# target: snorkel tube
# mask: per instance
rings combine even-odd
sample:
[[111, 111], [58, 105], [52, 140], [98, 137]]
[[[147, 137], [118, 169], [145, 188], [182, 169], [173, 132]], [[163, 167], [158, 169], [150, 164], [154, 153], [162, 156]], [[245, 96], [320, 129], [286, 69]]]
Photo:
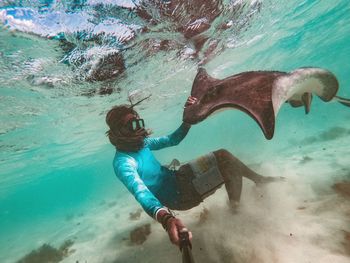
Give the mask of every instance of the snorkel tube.
[[189, 234], [187, 229], [185, 228], [184, 228], [179, 232], [180, 244], [180, 249], [182, 253], [182, 263], [195, 263], [192, 253], [192, 247], [191, 243], [189, 239]]

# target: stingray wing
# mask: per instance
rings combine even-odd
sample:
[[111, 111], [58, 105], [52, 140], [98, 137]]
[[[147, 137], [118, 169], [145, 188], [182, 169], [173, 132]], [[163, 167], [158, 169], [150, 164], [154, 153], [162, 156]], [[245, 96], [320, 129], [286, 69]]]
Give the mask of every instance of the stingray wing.
[[274, 132], [275, 118], [272, 101], [272, 90], [275, 79], [282, 75], [287, 74], [282, 72], [246, 72], [235, 75], [222, 80], [215, 79], [209, 76], [204, 69], [200, 69], [194, 81], [192, 88], [191, 95], [198, 99], [196, 103], [186, 108], [184, 112], [184, 121], [192, 124], [200, 122], [219, 109], [228, 108], [233, 108], [238, 109], [246, 113], [256, 121], [263, 131], [266, 138], [271, 139]]

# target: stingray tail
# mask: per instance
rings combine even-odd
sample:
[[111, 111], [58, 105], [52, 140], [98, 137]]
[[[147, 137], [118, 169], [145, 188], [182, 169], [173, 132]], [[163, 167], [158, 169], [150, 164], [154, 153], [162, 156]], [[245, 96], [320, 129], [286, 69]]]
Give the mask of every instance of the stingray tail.
[[350, 99], [345, 98], [337, 96], [335, 96], [334, 99], [338, 102], [348, 107], [350, 107]]

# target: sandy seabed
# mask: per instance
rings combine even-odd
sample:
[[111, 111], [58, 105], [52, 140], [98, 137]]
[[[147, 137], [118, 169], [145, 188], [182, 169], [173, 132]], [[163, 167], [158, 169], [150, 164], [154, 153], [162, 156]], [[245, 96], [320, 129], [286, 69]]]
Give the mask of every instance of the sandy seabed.
[[[350, 182], [349, 146], [348, 148], [349, 134], [318, 143], [311, 140], [301, 148], [293, 148], [277, 154], [275, 158], [251, 166], [262, 174], [272, 176], [284, 176], [286, 180], [259, 187], [245, 179], [240, 208], [236, 214], [228, 210], [226, 193], [222, 188], [198, 207], [189, 211], [177, 213], [193, 233], [193, 254], [196, 262], [216, 262], [245, 263], [251, 262], [308, 263], [312, 262], [323, 263], [350, 263], [350, 197], [334, 188], [335, 182]], [[181, 262], [181, 255], [178, 248], [171, 244], [161, 226], [142, 212], [140, 217], [130, 218], [130, 214], [138, 210], [138, 204], [130, 198], [101, 211], [94, 211], [85, 222], [86, 229], [75, 233], [78, 238], [72, 248], [75, 252], [61, 262], [135, 263], [140, 262]], [[145, 235], [147, 240], [141, 244], [131, 244], [130, 235], [131, 230], [146, 224], [150, 224], [151, 233]]]

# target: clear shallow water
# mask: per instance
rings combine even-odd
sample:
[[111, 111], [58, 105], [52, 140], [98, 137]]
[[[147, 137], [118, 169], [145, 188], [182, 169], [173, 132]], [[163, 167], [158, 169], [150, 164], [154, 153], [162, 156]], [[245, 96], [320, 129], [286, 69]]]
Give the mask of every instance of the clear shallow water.
[[[91, 262], [113, 262], [114, 253], [110, 244], [114, 237], [116, 246], [123, 246], [123, 242], [114, 236], [124, 236], [133, 225], [128, 223], [127, 214], [138, 207], [114, 176], [111, 164], [113, 150], [105, 136], [104, 115], [111, 106], [126, 101], [128, 93], [153, 94], [138, 110], [156, 135], [169, 133], [180, 124], [183, 104], [189, 93], [199, 63], [204, 57], [210, 41], [216, 41], [217, 45], [205, 66], [210, 75], [221, 78], [247, 70], [277, 70], [290, 71], [298, 67], [307, 66], [323, 67], [333, 72], [340, 82], [339, 96], [350, 97], [349, 59], [350, 55], [350, 7], [347, 0], [333, 1], [302, 1], [295, 3], [288, 1], [264, 1], [246, 6], [240, 15], [233, 12], [230, 2], [225, 2], [225, 11], [212, 22], [212, 27], [205, 32], [209, 39], [196, 58], [192, 58], [194, 50], [193, 40], [184, 38], [183, 34], [175, 30], [171, 19], [162, 21], [155, 25], [116, 7], [121, 1], [110, 1], [111, 5], [102, 12], [96, 8], [97, 1], [88, 1], [80, 8], [73, 8], [71, 4], [53, 2], [45, 9], [29, 1], [2, 2], [0, 38], [0, 148], [1, 175], [0, 180], [0, 262], [12, 262], [46, 242], [58, 246], [69, 237], [75, 241], [75, 260], [87, 260]], [[349, 138], [349, 109], [335, 102], [326, 104], [315, 98], [310, 114], [305, 116], [302, 109], [292, 109], [286, 104], [278, 115], [275, 136], [272, 141], [266, 141], [257, 125], [243, 113], [236, 111], [223, 112], [194, 127], [182, 145], [156, 153], [160, 161], [167, 164], [174, 156], [186, 161], [214, 149], [227, 148], [247, 163], [260, 167], [261, 171], [275, 171], [265, 167], [279, 167], [279, 172], [288, 177], [293, 171], [302, 175], [309, 174], [308, 185], [314, 186], [320, 182], [328, 182], [320, 189], [326, 189], [336, 178], [349, 175], [349, 163], [345, 156], [350, 153], [345, 145]], [[104, 81], [91, 82], [86, 79], [96, 60], [112, 50], [121, 50], [127, 68], [120, 76]], [[11, 19], [8, 5], [22, 11], [18, 19]], [[165, 50], [159, 50], [158, 41], [166, 39], [173, 43]], [[309, 155], [317, 162], [306, 165], [296, 162]], [[125, 25], [132, 29], [133, 39], [125, 42]], [[226, 30], [218, 30], [220, 24], [232, 20], [234, 25]], [[111, 95], [98, 95], [101, 87], [114, 89]], [[106, 36], [95, 42], [90, 39], [99, 32], [107, 32]], [[76, 48], [70, 50], [58, 40], [64, 38]], [[85, 248], [100, 243], [98, 253]], [[74, 64], [74, 58], [84, 56], [85, 63]], [[147, 25], [151, 30], [145, 34], [139, 30]], [[67, 13], [75, 19], [81, 23], [70, 23]], [[23, 14], [36, 14], [30, 19], [23, 19]], [[335, 173], [322, 172], [323, 165], [326, 172], [330, 165]], [[287, 257], [280, 257], [278, 262], [289, 262]], [[53, 25], [44, 23], [50, 20], [60, 22]], [[23, 25], [23, 20], [32, 21], [30, 26]], [[123, 6], [133, 4], [124, 0]], [[117, 225], [116, 229], [103, 226]], [[242, 256], [241, 262], [250, 262]], [[81, 34], [85, 29], [89, 34]]]

